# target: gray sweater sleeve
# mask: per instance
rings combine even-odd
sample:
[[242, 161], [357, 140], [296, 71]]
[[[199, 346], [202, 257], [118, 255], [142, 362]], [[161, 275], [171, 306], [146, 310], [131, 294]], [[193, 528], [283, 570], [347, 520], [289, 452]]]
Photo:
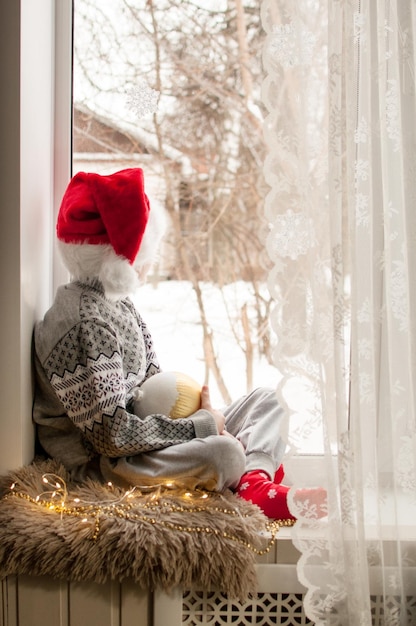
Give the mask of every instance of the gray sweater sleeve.
[[[195, 437], [205, 437], [218, 432], [213, 416], [207, 411], [200, 410], [189, 418], [174, 420], [160, 414], [150, 415], [142, 419], [127, 410], [126, 405], [127, 390], [126, 385], [127, 376], [123, 368], [122, 349], [116, 336], [109, 325], [83, 322], [71, 330], [71, 337], [76, 336], [76, 341], [69, 341], [65, 335], [54, 348], [53, 352], [43, 365], [51, 386], [72, 423], [81, 431], [97, 453], [110, 457], [132, 456], [142, 452], [159, 449], [191, 440]], [[97, 345], [102, 346], [98, 355]]]

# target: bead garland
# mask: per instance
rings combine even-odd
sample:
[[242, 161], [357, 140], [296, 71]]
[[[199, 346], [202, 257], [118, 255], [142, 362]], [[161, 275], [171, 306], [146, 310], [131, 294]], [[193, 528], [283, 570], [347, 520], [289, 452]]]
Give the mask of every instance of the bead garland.
[[[207, 512], [218, 513], [247, 518], [251, 514], [244, 514], [237, 508], [229, 508], [218, 506], [202, 507], [189, 501], [193, 498], [207, 500], [213, 496], [210, 492], [194, 491], [184, 491], [171, 482], [156, 486], [157, 491], [150, 494], [143, 494], [139, 489], [137, 495], [145, 502], [140, 502], [141, 514], [133, 512], [134, 504], [125, 500], [131, 500], [136, 489], [127, 490], [122, 496], [113, 502], [84, 503], [78, 498], [74, 498], [74, 503], [69, 504], [65, 481], [52, 474], [45, 474], [42, 478], [43, 482], [53, 488], [34, 497], [17, 490], [15, 484], [11, 485], [9, 493], [2, 498], [7, 500], [10, 496], [24, 499], [31, 503], [63, 516], [68, 516], [79, 518], [82, 523], [93, 523], [92, 541], [96, 541], [100, 532], [101, 520], [103, 516], [122, 519], [127, 521], [157, 525], [180, 532], [195, 533], [204, 533], [236, 542], [244, 546], [258, 555], [263, 555], [269, 552], [274, 544], [280, 527], [293, 525], [293, 520], [271, 520], [266, 523], [266, 530], [270, 535], [267, 545], [264, 549], [258, 549], [250, 543], [233, 534], [205, 525], [185, 525], [158, 519], [153, 515], [156, 510], [168, 513], [192, 513]], [[183, 506], [168, 502], [163, 500], [162, 490], [168, 491], [183, 501]], [[156, 487], [142, 487], [148, 491]]]

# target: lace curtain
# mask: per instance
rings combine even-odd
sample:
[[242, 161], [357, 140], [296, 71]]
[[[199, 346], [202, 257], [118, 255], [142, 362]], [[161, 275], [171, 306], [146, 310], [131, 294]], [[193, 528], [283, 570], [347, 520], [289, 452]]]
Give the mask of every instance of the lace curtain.
[[[277, 339], [275, 362], [283, 377], [277, 392], [286, 409], [287, 460], [286, 475], [292, 480], [291, 507], [298, 520], [292, 533], [299, 552], [298, 577], [306, 587], [305, 612], [314, 623], [344, 626], [416, 624], [416, 419], [415, 394], [416, 360], [416, 124], [415, 67], [416, 1], [328, 0], [262, 0], [262, 19], [265, 32], [263, 100], [267, 113], [264, 127], [268, 151], [264, 171], [269, 188], [265, 209], [271, 228], [267, 244], [272, 264], [268, 284], [275, 301], [272, 322]], [[328, 516], [320, 519], [314, 501], [301, 496], [296, 488], [324, 484], [328, 492]]]

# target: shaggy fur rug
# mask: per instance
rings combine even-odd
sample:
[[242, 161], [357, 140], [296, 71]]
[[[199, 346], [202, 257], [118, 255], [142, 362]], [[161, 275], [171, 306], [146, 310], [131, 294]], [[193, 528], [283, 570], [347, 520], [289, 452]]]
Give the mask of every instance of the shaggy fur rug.
[[269, 550], [278, 528], [269, 522], [257, 507], [228, 492], [221, 494], [197, 492], [187, 493], [176, 490], [128, 491], [90, 481], [82, 486], [71, 485], [65, 468], [52, 461], [42, 461], [19, 469], [0, 478], [0, 577], [23, 574], [46, 575], [65, 580], [102, 582], [132, 578], [143, 588], [169, 590], [175, 587], [222, 590], [231, 598], [245, 599], [256, 590], [256, 555]]

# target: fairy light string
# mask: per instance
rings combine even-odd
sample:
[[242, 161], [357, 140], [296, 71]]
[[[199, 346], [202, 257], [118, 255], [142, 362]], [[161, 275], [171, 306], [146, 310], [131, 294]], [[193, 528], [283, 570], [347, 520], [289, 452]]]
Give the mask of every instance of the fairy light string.
[[[293, 525], [293, 520], [270, 520], [265, 523], [265, 531], [262, 538], [268, 535], [266, 547], [261, 549], [236, 534], [221, 530], [209, 525], [205, 522], [188, 524], [169, 521], [160, 518], [160, 513], [198, 513], [207, 512], [211, 514], [220, 513], [233, 517], [248, 518], [251, 514], [242, 512], [238, 507], [231, 504], [223, 498], [225, 506], [213, 505], [209, 503], [217, 494], [200, 490], [188, 490], [171, 481], [158, 484], [131, 488], [119, 495], [113, 492], [113, 499], [95, 502], [83, 500], [78, 496], [70, 497], [65, 481], [55, 474], [47, 473], [42, 475], [42, 483], [46, 488], [34, 497], [19, 488], [17, 483], [12, 484], [4, 499], [11, 497], [20, 498], [45, 509], [52, 513], [79, 519], [80, 523], [91, 526], [91, 539], [96, 542], [102, 528], [102, 520], [116, 518], [130, 522], [155, 525], [185, 533], [203, 533], [239, 543], [258, 555], [268, 554], [274, 544], [280, 527]], [[113, 488], [112, 484], [108, 482], [109, 494]], [[179, 500], [179, 504], [172, 501], [171, 496]]]

